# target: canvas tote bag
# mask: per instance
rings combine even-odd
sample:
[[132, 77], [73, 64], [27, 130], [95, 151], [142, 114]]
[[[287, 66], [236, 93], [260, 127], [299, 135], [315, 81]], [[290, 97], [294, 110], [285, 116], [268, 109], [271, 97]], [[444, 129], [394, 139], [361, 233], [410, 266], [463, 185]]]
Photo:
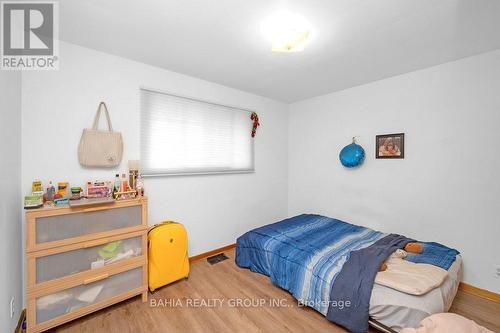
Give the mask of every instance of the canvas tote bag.
[[[92, 129], [84, 129], [79, 143], [78, 154], [80, 164], [87, 167], [113, 167], [119, 165], [121, 161], [123, 152], [123, 144], [121, 132], [113, 132], [113, 130], [109, 114], [105, 102], [100, 102], [94, 121]], [[99, 130], [98, 127], [101, 111], [104, 111], [107, 119], [108, 126], [108, 130]]]

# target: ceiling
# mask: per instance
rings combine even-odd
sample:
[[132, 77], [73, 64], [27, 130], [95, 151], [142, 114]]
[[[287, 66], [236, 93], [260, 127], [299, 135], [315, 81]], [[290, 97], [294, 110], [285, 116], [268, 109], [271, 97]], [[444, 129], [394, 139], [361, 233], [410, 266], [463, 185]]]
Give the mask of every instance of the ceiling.
[[[243, 90], [285, 102], [292, 102], [319, 95], [340, 90], [484, 52], [500, 48], [500, 0], [310, 0], [306, 1], [238, 0], [65, 0], [60, 2], [60, 36], [62, 40]], [[261, 23], [274, 13], [283, 9], [301, 14], [312, 26], [311, 39], [304, 52], [283, 54], [270, 52], [271, 45], [261, 31]]]

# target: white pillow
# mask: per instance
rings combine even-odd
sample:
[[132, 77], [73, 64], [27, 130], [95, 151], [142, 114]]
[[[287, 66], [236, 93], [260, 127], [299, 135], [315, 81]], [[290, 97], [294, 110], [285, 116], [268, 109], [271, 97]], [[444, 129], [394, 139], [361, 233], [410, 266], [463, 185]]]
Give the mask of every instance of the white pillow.
[[422, 320], [419, 328], [405, 328], [399, 333], [440, 333], [444, 332], [463, 333], [495, 333], [477, 324], [473, 321], [456, 314], [450, 313], [437, 313], [439, 314], [434, 314]]
[[439, 267], [433, 265], [410, 262], [393, 255], [386, 261], [387, 267], [386, 271], [378, 272], [375, 279], [375, 283], [389, 287], [393, 289], [413, 295], [422, 295], [440, 286], [445, 279], [448, 273], [447, 271]]

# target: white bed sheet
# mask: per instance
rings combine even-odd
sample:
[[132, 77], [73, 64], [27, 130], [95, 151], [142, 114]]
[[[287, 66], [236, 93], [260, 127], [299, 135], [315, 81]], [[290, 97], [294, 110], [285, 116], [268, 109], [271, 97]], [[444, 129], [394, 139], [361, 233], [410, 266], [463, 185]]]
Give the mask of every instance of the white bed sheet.
[[418, 327], [419, 322], [426, 317], [434, 313], [447, 312], [449, 309], [457, 292], [459, 283], [462, 275], [462, 258], [458, 254], [455, 261], [450, 267], [448, 271], [448, 275], [441, 286], [423, 295], [417, 296], [404, 293], [381, 285], [375, 284], [371, 296], [369, 313], [370, 317], [398, 332], [405, 327]]

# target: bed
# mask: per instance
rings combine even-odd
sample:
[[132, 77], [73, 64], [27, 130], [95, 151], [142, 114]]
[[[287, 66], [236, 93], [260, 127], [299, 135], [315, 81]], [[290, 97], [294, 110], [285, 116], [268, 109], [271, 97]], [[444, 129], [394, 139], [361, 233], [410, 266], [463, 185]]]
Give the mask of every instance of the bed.
[[[351, 283], [352, 276], [346, 278], [346, 271], [353, 268], [355, 257], [372, 249], [392, 235], [318, 215], [305, 214], [251, 230], [238, 238], [236, 252], [236, 265], [269, 276], [274, 284], [290, 292], [300, 303], [313, 308], [331, 320], [353, 331], [364, 331], [363, 325], [350, 326], [352, 320], [360, 322], [370, 319], [370, 323], [380, 329], [399, 331], [403, 327], [416, 327], [423, 318], [431, 314], [448, 310], [457, 291], [461, 273], [461, 259], [459, 254], [449, 268], [447, 277], [441, 286], [421, 296], [409, 295], [390, 288], [375, 284], [369, 285], [369, 278], [364, 277], [361, 284], [352, 287], [356, 292], [346, 292], [345, 283]], [[372, 260], [364, 261], [359, 276], [364, 274], [365, 267], [376, 265], [377, 271], [380, 264]], [[351, 300], [357, 307], [350, 305], [354, 310], [345, 311], [344, 306], [346, 301]], [[396, 247], [404, 246], [406, 238], [398, 235]], [[363, 301], [366, 303], [366, 316], [360, 315], [363, 311]], [[337, 318], [348, 315], [347, 323]], [[368, 293], [363, 300], [363, 292], [364, 288]], [[387, 252], [394, 251], [392, 246]]]

